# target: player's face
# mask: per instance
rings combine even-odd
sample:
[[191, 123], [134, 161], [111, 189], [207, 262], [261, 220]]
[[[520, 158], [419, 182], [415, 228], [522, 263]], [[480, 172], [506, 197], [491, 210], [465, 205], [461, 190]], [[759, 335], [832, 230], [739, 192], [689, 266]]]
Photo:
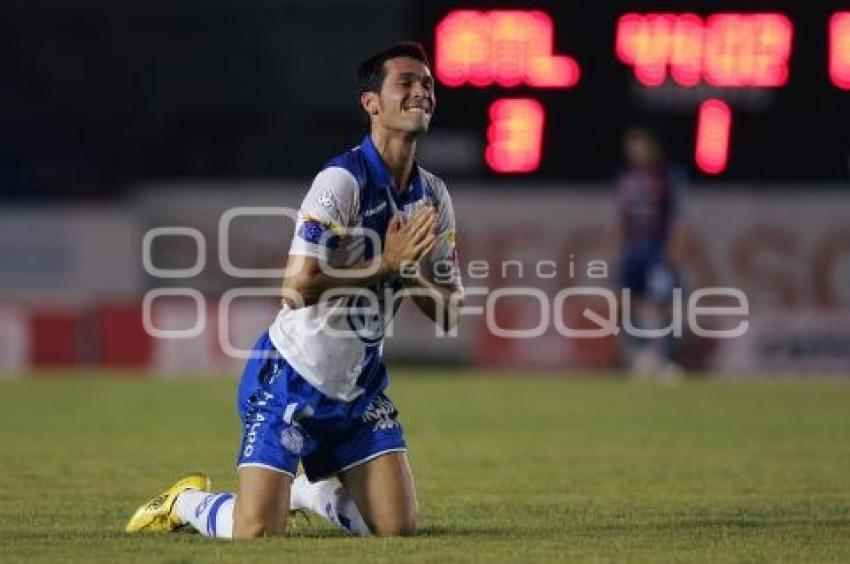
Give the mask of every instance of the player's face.
[[435, 106], [434, 80], [427, 66], [420, 61], [407, 57], [398, 57], [385, 62], [386, 75], [377, 100], [379, 111], [373, 118], [388, 129], [417, 134], [427, 132]]

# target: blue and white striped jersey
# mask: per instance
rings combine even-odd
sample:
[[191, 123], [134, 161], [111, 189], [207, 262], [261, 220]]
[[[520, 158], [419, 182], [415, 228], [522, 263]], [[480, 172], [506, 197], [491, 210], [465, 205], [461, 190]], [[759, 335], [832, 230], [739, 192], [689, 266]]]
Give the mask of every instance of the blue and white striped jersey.
[[[455, 247], [455, 217], [445, 182], [416, 164], [407, 190], [401, 193], [395, 187], [381, 157], [368, 135], [360, 145], [332, 159], [315, 178], [300, 208], [290, 254], [317, 257], [331, 267], [344, 268], [379, 255], [390, 219], [396, 212], [408, 217], [423, 205], [434, 205], [438, 219], [438, 244], [423, 262], [425, 275], [439, 267], [440, 279], [461, 286]], [[399, 279], [382, 281], [371, 289], [381, 307], [365, 307], [371, 303], [360, 291], [344, 291], [329, 300], [307, 307], [292, 309], [284, 305], [269, 331], [272, 342], [284, 358], [311, 384], [328, 397], [350, 402], [368, 389], [371, 393], [386, 386], [382, 355], [384, 331], [395, 309], [392, 298], [385, 300], [387, 290], [400, 289]]]

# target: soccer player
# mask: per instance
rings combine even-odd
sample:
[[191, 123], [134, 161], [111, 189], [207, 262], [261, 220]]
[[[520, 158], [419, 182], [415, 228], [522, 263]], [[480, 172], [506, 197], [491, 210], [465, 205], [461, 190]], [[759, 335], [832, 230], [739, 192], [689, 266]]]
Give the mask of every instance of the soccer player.
[[[660, 141], [652, 131], [644, 127], [632, 127], [625, 133], [623, 146], [627, 167], [617, 181], [618, 220], [615, 226], [615, 242], [619, 255], [619, 272], [621, 288], [630, 290], [631, 299], [630, 310], [632, 325], [647, 329], [659, 329], [669, 323], [674, 289], [681, 286], [679, 270], [686, 238], [686, 230], [682, 218], [683, 194], [685, 187], [684, 173], [667, 163]], [[662, 343], [633, 339], [628, 350], [632, 371], [639, 376], [652, 376], [669, 381], [677, 379], [680, 375], [675, 338], [670, 334]]]
[[[383, 335], [400, 298], [398, 292], [406, 291], [425, 314], [447, 330], [455, 323], [463, 293], [454, 245], [455, 219], [445, 182], [416, 164], [416, 142], [428, 129], [435, 107], [434, 82], [424, 50], [416, 43], [400, 43], [368, 59], [358, 69], [360, 104], [369, 120], [370, 130], [359, 146], [332, 159], [316, 176], [301, 206], [283, 283], [284, 304], [272, 326], [260, 338], [244, 370], [238, 393], [238, 407], [245, 427], [237, 462], [238, 484], [237, 493], [211, 493], [206, 474], [189, 474], [140, 507], [127, 524], [126, 531], [165, 532], [187, 525], [210, 537], [251, 538], [283, 534], [290, 511], [310, 509], [356, 535], [411, 535], [417, 527], [417, 500], [403, 433], [394, 404], [384, 392], [389, 380], [382, 356]], [[299, 461], [306, 472], [295, 478]]]

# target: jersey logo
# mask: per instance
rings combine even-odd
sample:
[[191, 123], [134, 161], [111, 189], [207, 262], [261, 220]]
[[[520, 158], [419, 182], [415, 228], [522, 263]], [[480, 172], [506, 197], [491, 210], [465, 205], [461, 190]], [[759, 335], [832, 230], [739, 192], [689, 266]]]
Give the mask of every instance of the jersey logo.
[[330, 248], [336, 248], [340, 240], [339, 236], [334, 233], [328, 234], [329, 228], [320, 221], [312, 219], [302, 221], [297, 234], [302, 239], [313, 244], [323, 244]]
[[448, 246], [453, 247], [456, 245], [456, 234], [455, 230], [450, 230], [445, 233], [445, 241]]
[[357, 294], [349, 297], [346, 306], [348, 326], [355, 334], [359, 340], [368, 346], [375, 346], [381, 343], [384, 337], [384, 319], [381, 310], [381, 305], [378, 305], [377, 309], [374, 308], [375, 304], [366, 296]]
[[336, 203], [332, 197], [330, 192], [324, 192], [318, 199], [319, 203], [328, 210], [332, 212], [336, 212]]
[[371, 208], [363, 212], [363, 217], [370, 217], [384, 210], [387, 206], [387, 202], [383, 201], [378, 205]]

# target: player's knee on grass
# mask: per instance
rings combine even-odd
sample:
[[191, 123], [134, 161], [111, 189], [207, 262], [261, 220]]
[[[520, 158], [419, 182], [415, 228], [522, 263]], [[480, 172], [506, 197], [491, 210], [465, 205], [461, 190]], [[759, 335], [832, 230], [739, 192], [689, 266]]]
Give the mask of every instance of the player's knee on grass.
[[418, 503], [413, 479], [405, 452], [390, 452], [362, 465], [354, 467], [340, 475], [340, 479], [351, 494], [364, 521], [374, 536], [411, 536], [416, 533], [418, 521]]
[[287, 514], [284, 512], [282, 516], [266, 508], [256, 506], [250, 507], [240, 506], [237, 502], [237, 507], [234, 517], [234, 539], [251, 539], [282, 535], [285, 531]]
[[379, 517], [366, 522], [374, 535], [382, 537], [405, 536], [412, 536], [416, 533], [418, 522], [418, 513], [414, 508], [401, 514], [385, 517]]
[[234, 513], [234, 522], [233, 539], [247, 539], [281, 535], [285, 531], [289, 505], [289, 497], [292, 480], [289, 476], [276, 471], [260, 467], [242, 467], [238, 469], [239, 484]]

